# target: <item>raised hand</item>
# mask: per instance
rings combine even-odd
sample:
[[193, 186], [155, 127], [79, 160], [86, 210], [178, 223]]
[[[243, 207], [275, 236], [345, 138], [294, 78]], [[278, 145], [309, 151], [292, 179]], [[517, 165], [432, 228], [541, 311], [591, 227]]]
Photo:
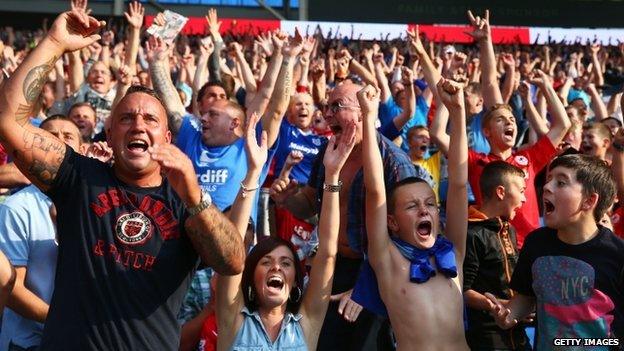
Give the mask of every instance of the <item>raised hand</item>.
[[291, 167], [295, 165], [300, 163], [303, 159], [304, 156], [302, 152], [297, 150], [292, 150], [286, 158], [284, 167]]
[[165, 16], [163, 12], [159, 12], [154, 19], [154, 23], [157, 25], [162, 27], [166, 25], [166, 23]]
[[467, 12], [472, 28], [472, 32], [464, 32], [469, 35], [476, 41], [480, 41], [490, 38], [489, 10], [486, 10], [483, 18], [477, 16], [475, 17], [470, 10]]
[[[450, 80], [441, 77], [437, 84], [437, 89], [441, 99], [444, 104], [450, 111], [463, 110], [464, 108], [464, 97], [462, 85]], [[452, 117], [455, 114], [451, 114]]]
[[146, 44], [146, 52], [147, 58], [149, 62], [155, 62], [164, 60], [168, 58], [168, 52], [169, 48], [163, 39], [159, 37], [154, 36], [150, 36], [150, 37]]
[[148, 148], [151, 158], [159, 164], [161, 168], [161, 172], [166, 176], [172, 188], [185, 203], [189, 203], [190, 196], [190, 190], [198, 186], [192, 162], [181, 150], [174, 145], [169, 143], [163, 144], [156, 144]]
[[97, 32], [104, 27], [105, 22], [96, 20], [94, 17], [88, 16], [86, 12], [78, 9], [73, 9], [72, 11], [66, 12], [59, 15], [48, 32], [47, 37], [52, 41], [58, 45], [65, 51], [74, 51], [87, 46], [99, 40], [101, 37]]
[[219, 34], [220, 28], [222, 22], [218, 21], [217, 10], [213, 8], [210, 8], [206, 17], [206, 19], [209, 29], [210, 33], [214, 35]]
[[410, 30], [407, 30], [407, 34], [409, 42], [409, 51], [411, 55], [417, 55], [426, 53], [426, 51], [420, 39], [419, 26], [417, 25], [414, 29]]
[[547, 85], [551, 84], [549, 76], [541, 70], [537, 69], [535, 69], [529, 76], [529, 82], [537, 86], [541, 89], [545, 88]]
[[283, 45], [284, 47], [284, 43], [288, 38], [288, 37], [287, 33], [277, 30], [272, 34], [271, 39], [273, 47], [273, 50], [276, 51], [281, 52]]
[[504, 65], [506, 69], [515, 69], [515, 60], [514, 56], [510, 53], [502, 53], [500, 56], [500, 58]]
[[345, 131], [338, 141], [336, 141], [337, 137], [332, 136], [328, 142], [323, 161], [325, 168], [326, 174], [333, 174], [338, 175], [343, 166], [350, 154], [355, 144], [356, 126], [354, 121], [347, 126]]
[[103, 46], [104, 45], [107, 46], [111, 46], [114, 41], [114, 32], [109, 30], [107, 31], [103, 32], [101, 41]]
[[124, 12], [124, 15], [127, 21], [133, 28], [138, 29], [142, 27], [144, 16], [145, 10], [139, 1], [135, 1], [129, 4], [128, 12]]
[[306, 37], [303, 41], [303, 45], [301, 53], [302, 56], [306, 56], [309, 59], [315, 44], [317, 40], [313, 37]]
[[253, 42], [256, 44], [264, 51], [266, 56], [269, 57], [272, 55], [273, 51], [272, 36], [269, 32], [265, 32], [256, 37], [256, 40]]
[[529, 84], [525, 81], [521, 81], [518, 87], [518, 91], [523, 101], [527, 101], [529, 98], [530, 88]]
[[594, 43], [590, 46], [590, 50], [592, 54], [593, 55], [597, 55], [601, 48], [601, 46], [598, 42]]
[[209, 36], [201, 40], [199, 47], [200, 53], [200, 57], [206, 58], [210, 56], [214, 51], [214, 44], [212, 38]]
[[120, 84], [126, 86], [130, 86], [132, 82], [132, 79], [134, 75], [131, 68], [127, 65], [123, 65], [118, 69], [117, 74], [117, 79]]
[[256, 136], [256, 126], [260, 118], [256, 112], [253, 112], [248, 119], [245, 131], [245, 148], [247, 156], [248, 170], [260, 172], [267, 160], [268, 151], [267, 142], [267, 132], [263, 130], [261, 135], [260, 146], [258, 143]]
[[380, 94], [379, 89], [370, 84], [358, 91], [357, 96], [358, 101], [362, 110], [363, 117], [370, 116], [376, 118], [379, 104]]
[[88, 2], [87, 0], [71, 0], [71, 10], [73, 11], [75, 10], [80, 12], [87, 13], [87, 14], [91, 12], [90, 10], [87, 10]]
[[401, 80], [402, 84], [406, 87], [409, 85], [414, 84], [414, 74], [412, 70], [408, 68], [403, 66], [402, 69]]
[[486, 298], [489, 300], [490, 310], [490, 315], [494, 318], [496, 323], [500, 328], [504, 329], [508, 329], [516, 325], [518, 322], [516, 319], [512, 318], [510, 309], [509, 309], [500, 301], [496, 297], [490, 293], [485, 293]]
[[108, 163], [112, 159], [113, 155], [113, 150], [108, 146], [107, 142], [101, 141], [99, 142], [95, 142], [91, 144], [85, 152], [85, 156], [91, 158], [96, 159], [104, 163]]
[[304, 44], [303, 38], [299, 32], [298, 28], [295, 28], [295, 35], [288, 38], [288, 43], [282, 47], [282, 54], [285, 56], [294, 57], [300, 53], [303, 50]]

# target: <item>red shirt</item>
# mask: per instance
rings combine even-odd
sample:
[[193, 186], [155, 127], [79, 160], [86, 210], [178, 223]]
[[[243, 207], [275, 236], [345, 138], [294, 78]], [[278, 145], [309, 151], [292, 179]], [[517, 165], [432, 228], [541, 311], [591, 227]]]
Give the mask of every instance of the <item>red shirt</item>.
[[613, 228], [613, 231], [615, 235], [619, 237], [624, 239], [624, 206], [619, 206], [610, 216]]
[[[517, 233], [517, 238], [518, 248], [521, 248], [525, 238], [531, 231], [539, 227], [539, 210], [534, 182], [536, 174], [549, 163], [556, 153], [555, 147], [547, 136], [543, 136], [533, 145], [520, 151], [514, 151], [511, 156], [504, 161], [520, 168], [525, 172], [525, 178], [527, 187], [525, 193], [526, 201], [522, 207], [516, 212], [516, 216], [511, 222]], [[502, 159], [492, 154], [482, 154], [469, 149], [469, 182], [474, 193], [477, 204], [481, 205], [481, 193], [479, 187], [479, 180], [484, 167], [490, 162]]]

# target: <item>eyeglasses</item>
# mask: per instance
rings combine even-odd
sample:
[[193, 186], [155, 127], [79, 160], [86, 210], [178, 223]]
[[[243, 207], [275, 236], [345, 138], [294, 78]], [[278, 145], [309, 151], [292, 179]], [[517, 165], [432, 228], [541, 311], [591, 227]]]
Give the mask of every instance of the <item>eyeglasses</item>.
[[328, 110], [332, 112], [333, 114], [337, 113], [340, 109], [348, 108], [353, 109], [360, 109], [360, 107], [358, 106], [353, 106], [343, 105], [339, 102], [333, 102], [333, 103], [327, 106]]

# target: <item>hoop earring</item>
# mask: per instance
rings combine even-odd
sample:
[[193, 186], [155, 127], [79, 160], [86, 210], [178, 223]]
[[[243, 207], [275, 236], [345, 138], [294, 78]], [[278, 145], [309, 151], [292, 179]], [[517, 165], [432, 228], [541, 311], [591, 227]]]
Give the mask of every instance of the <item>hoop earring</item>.
[[292, 289], [289, 295], [289, 300], [294, 303], [298, 303], [302, 296], [302, 289], [297, 286]]
[[255, 297], [253, 290], [251, 286], [249, 286], [248, 289], [247, 295], [248, 299], [250, 302], [254, 301]]

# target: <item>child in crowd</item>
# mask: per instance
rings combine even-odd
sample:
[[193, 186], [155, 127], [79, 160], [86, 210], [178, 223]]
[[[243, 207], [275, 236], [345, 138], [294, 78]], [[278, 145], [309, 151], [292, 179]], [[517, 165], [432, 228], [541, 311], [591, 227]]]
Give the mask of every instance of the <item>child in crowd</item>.
[[581, 148], [582, 153], [586, 155], [594, 156], [604, 161], [611, 163], [609, 149], [611, 145], [613, 136], [609, 128], [601, 122], [587, 123], [583, 128]]
[[499, 350], [526, 350], [528, 340], [523, 327], [512, 328], [511, 332], [503, 330], [497, 326], [494, 320], [489, 314], [489, 301], [483, 294], [489, 291], [503, 301], [508, 301], [513, 295], [509, 285], [518, 257], [515, 229], [509, 223], [526, 200], [525, 195], [526, 184], [522, 170], [504, 161], [493, 161], [485, 167], [480, 179], [480, 186], [484, 200], [480, 207], [472, 206], [469, 209], [466, 255], [463, 265], [464, 273], [464, 299], [467, 307], [468, 327], [466, 334], [468, 345], [474, 350], [494, 349]]
[[624, 241], [597, 223], [612, 204], [616, 192], [616, 188], [611, 170], [602, 160], [586, 155], [563, 155], [551, 162], [544, 191], [544, 218], [546, 226], [534, 231], [529, 235], [521, 252], [511, 282], [511, 287], [516, 293], [507, 304], [491, 294], [486, 294], [490, 301], [490, 310], [500, 327], [507, 330], [536, 309], [538, 323], [536, 345], [537, 350], [571, 349], [567, 346], [561, 349], [554, 342], [555, 338], [620, 338], [602, 341], [601, 345], [623, 344], [624, 328]]
[[380, 296], [386, 306], [397, 342], [397, 350], [410, 350], [428, 348], [455, 350], [468, 350], [464, 335], [461, 287], [462, 276], [461, 263], [464, 257], [467, 223], [467, 156], [468, 150], [465, 123], [464, 95], [461, 86], [441, 78], [437, 88], [443, 102], [451, 112], [452, 120], [449, 159], [449, 197], [454, 200], [448, 202], [447, 211], [448, 218], [446, 235], [449, 239], [438, 234], [439, 224], [439, 211], [433, 190], [423, 179], [409, 178], [397, 183], [390, 191], [387, 201], [383, 177], [381, 156], [376, 145], [374, 122], [377, 113], [378, 99], [374, 88], [370, 85], [358, 93], [364, 123], [363, 142], [363, 161], [366, 192], [366, 229], [369, 234], [368, 239], [369, 260], [377, 278]]

